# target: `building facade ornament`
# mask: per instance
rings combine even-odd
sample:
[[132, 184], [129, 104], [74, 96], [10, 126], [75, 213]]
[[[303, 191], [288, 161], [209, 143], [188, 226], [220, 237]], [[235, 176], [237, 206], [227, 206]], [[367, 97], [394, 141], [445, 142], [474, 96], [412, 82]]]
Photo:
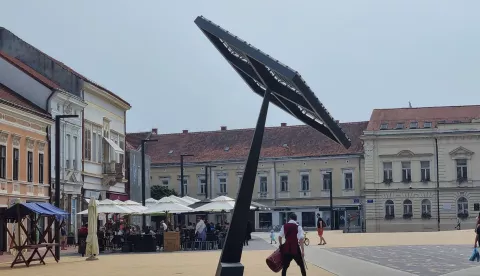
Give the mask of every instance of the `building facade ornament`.
[[18, 147], [20, 146], [20, 143], [21, 137], [17, 135], [13, 134], [12, 138], [12, 142], [13, 146]]
[[32, 150], [34, 149], [35, 144], [35, 140], [31, 138], [27, 137], [26, 139], [26, 143], [27, 149]]
[[5, 144], [7, 143], [8, 139], [9, 133], [4, 131], [0, 131], [0, 143]]

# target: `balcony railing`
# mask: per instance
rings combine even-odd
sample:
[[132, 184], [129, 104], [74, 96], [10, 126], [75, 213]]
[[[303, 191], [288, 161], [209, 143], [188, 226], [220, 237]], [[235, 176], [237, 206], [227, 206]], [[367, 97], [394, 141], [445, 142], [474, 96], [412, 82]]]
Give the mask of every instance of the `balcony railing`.
[[103, 164], [103, 169], [102, 173], [105, 175], [115, 176], [118, 177], [123, 178], [123, 163], [117, 163], [114, 161], [110, 161], [112, 162], [104, 163]]

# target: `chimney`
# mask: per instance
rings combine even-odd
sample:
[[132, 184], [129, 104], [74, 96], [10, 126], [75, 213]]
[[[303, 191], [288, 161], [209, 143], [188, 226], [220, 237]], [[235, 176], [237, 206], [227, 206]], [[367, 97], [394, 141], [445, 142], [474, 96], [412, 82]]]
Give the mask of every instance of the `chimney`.
[[155, 135], [159, 134], [158, 133], [158, 129], [156, 128], [152, 128], [152, 129], [151, 133]]
[[187, 134], [188, 132], [188, 130], [183, 130], [182, 133]]
[[281, 127], [286, 127], [287, 125], [287, 123], [281, 123]]
[[221, 131], [226, 131], [227, 130], [227, 126], [221, 126]]

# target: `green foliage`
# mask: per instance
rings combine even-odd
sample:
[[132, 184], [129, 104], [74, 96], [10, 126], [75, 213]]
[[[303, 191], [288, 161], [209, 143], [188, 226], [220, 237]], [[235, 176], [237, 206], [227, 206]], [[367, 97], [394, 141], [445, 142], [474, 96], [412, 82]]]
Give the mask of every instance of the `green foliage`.
[[177, 196], [177, 194], [175, 190], [174, 189], [170, 189], [167, 187], [155, 185], [151, 187], [151, 197], [156, 200], [158, 200], [164, 197], [167, 197], [172, 195]]

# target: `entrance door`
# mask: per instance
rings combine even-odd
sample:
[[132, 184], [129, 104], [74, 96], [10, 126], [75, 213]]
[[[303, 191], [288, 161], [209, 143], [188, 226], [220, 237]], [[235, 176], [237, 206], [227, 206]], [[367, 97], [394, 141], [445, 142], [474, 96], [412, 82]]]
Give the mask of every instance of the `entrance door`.
[[[0, 252], [4, 252], [6, 251], [7, 243], [7, 232], [4, 226], [3, 220], [1, 220], [0, 225]], [[7, 210], [5, 209], [7, 208], [0, 208], [0, 218], [2, 215], [3, 211]]]
[[332, 222], [333, 224], [332, 223], [333, 227], [333, 230], [339, 230], [340, 215], [340, 211], [336, 210], [334, 210], [334, 214]]

